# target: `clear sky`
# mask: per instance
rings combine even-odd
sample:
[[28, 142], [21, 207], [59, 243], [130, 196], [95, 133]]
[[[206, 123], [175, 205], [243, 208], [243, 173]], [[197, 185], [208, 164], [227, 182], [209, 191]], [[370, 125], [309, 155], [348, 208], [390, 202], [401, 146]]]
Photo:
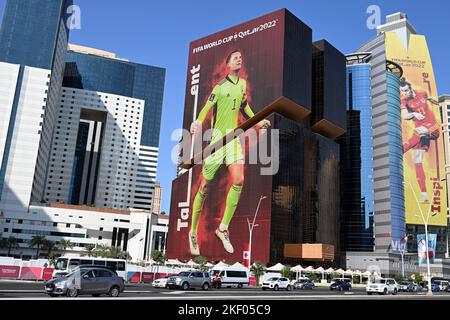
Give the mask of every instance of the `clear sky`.
[[[448, 21], [450, 2], [446, 0], [413, 1], [409, 0], [342, 0], [338, 1], [326, 0], [294, 0], [290, 1], [272, 0], [247, 1], [241, 0], [216, 1], [134, 0], [73, 0], [81, 9], [81, 30], [72, 30], [70, 37], [72, 43], [94, 47], [113, 52], [131, 61], [167, 68], [160, 141], [160, 154], [158, 166], [158, 180], [162, 182], [163, 191], [162, 210], [168, 212], [170, 204], [171, 183], [176, 173], [175, 165], [171, 161], [171, 151], [175, 143], [170, 141], [171, 131], [182, 126], [182, 118], [187, 67], [188, 46], [191, 41], [281, 8], [286, 8], [312, 28], [314, 41], [324, 38], [344, 53], [351, 53], [362, 43], [375, 36], [375, 30], [367, 29], [366, 22], [369, 16], [366, 12], [369, 5], [377, 5], [381, 8], [382, 24], [386, 15], [400, 11], [405, 12], [419, 34], [426, 34], [433, 61], [439, 94], [450, 93], [449, 42], [450, 25]], [[2, 13], [4, 0], [0, 0], [0, 16]]]

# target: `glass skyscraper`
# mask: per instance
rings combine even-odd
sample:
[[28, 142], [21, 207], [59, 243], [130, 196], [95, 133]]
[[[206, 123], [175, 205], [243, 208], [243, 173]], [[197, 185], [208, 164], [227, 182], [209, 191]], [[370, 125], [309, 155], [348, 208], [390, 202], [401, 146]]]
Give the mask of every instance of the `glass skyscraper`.
[[97, 91], [131, 97], [144, 100], [145, 104], [144, 117], [141, 138], [141, 145], [155, 147], [159, 146], [159, 137], [165, 76], [165, 69], [157, 67], [139, 64], [119, 59], [112, 59], [105, 57], [77, 52], [69, 51], [66, 58], [66, 65], [63, 86], [93, 91]]
[[371, 66], [366, 61], [371, 55], [349, 55], [347, 60], [346, 81], [347, 95], [346, 99], [347, 113], [347, 133], [338, 140], [341, 146], [341, 183], [342, 197], [341, 204], [342, 208], [341, 215], [341, 237], [343, 251], [372, 251], [374, 244], [370, 219], [374, 212], [374, 198], [372, 136], [372, 114], [371, 91]]

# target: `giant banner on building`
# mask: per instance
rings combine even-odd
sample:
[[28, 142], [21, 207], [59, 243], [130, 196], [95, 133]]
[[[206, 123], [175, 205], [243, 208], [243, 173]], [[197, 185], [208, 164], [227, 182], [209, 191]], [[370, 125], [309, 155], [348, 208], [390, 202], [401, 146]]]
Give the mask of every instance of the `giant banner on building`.
[[[212, 260], [242, 261], [249, 250], [250, 236], [249, 222], [253, 222], [256, 214], [255, 225], [252, 235], [251, 260], [267, 262], [269, 258], [270, 236], [270, 216], [272, 177], [261, 173], [261, 150], [271, 150], [269, 139], [264, 138], [270, 136], [274, 118], [270, 116], [239, 137], [231, 141], [211, 155], [202, 159], [191, 169], [183, 173], [173, 182], [171, 204], [167, 256], [182, 259], [190, 259], [200, 255]], [[285, 9], [275, 12], [192, 42], [189, 51], [187, 82], [184, 111], [183, 128], [190, 131], [193, 141], [184, 135], [180, 156], [188, 159], [199, 152], [192, 152], [192, 148], [199, 143], [203, 148], [221, 140], [228, 133], [255, 115], [282, 95], [283, 87], [283, 76]], [[192, 144], [191, 150], [185, 143]]]
[[407, 224], [424, 224], [421, 212], [425, 218], [430, 211], [429, 225], [447, 226], [447, 205], [446, 184], [441, 180], [445, 178], [445, 159], [443, 143], [443, 135], [441, 129], [441, 120], [438, 102], [438, 96], [432, 64], [425, 36], [412, 34], [409, 38], [409, 43], [405, 44], [396, 33], [386, 31], [386, 58], [400, 65], [404, 72], [400, 84], [401, 111], [405, 192], [405, 220]]
[[427, 260], [428, 258], [431, 264], [435, 263], [434, 262], [436, 250], [436, 246], [437, 234], [428, 234], [428, 245], [427, 247], [426, 239], [426, 235], [424, 234], [418, 234], [417, 237], [417, 245], [418, 257], [419, 265], [422, 265], [427, 264]]

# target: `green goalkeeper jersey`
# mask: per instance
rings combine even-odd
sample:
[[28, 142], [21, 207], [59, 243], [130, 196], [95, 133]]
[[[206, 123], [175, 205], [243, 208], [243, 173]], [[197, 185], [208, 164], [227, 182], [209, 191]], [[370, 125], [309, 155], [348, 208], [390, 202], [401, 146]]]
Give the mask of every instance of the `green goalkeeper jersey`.
[[238, 127], [238, 121], [239, 113], [243, 110], [248, 117], [253, 117], [254, 114], [247, 102], [246, 89], [246, 81], [236, 76], [228, 75], [225, 79], [218, 83], [214, 88], [209, 98], [199, 115], [197, 120], [201, 122], [205, 120], [207, 114], [213, 107], [213, 115], [211, 121], [211, 128], [215, 129], [212, 139], [212, 143], [216, 141], [232, 130]]

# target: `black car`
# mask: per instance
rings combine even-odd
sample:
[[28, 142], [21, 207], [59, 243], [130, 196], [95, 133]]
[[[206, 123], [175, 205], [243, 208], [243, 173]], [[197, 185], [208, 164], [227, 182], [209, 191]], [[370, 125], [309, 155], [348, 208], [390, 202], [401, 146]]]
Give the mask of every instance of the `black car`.
[[300, 279], [293, 284], [294, 289], [313, 289], [315, 286], [314, 282], [309, 279]]
[[350, 291], [352, 288], [352, 286], [350, 282], [341, 280], [335, 280], [330, 286], [330, 290], [345, 291]]

